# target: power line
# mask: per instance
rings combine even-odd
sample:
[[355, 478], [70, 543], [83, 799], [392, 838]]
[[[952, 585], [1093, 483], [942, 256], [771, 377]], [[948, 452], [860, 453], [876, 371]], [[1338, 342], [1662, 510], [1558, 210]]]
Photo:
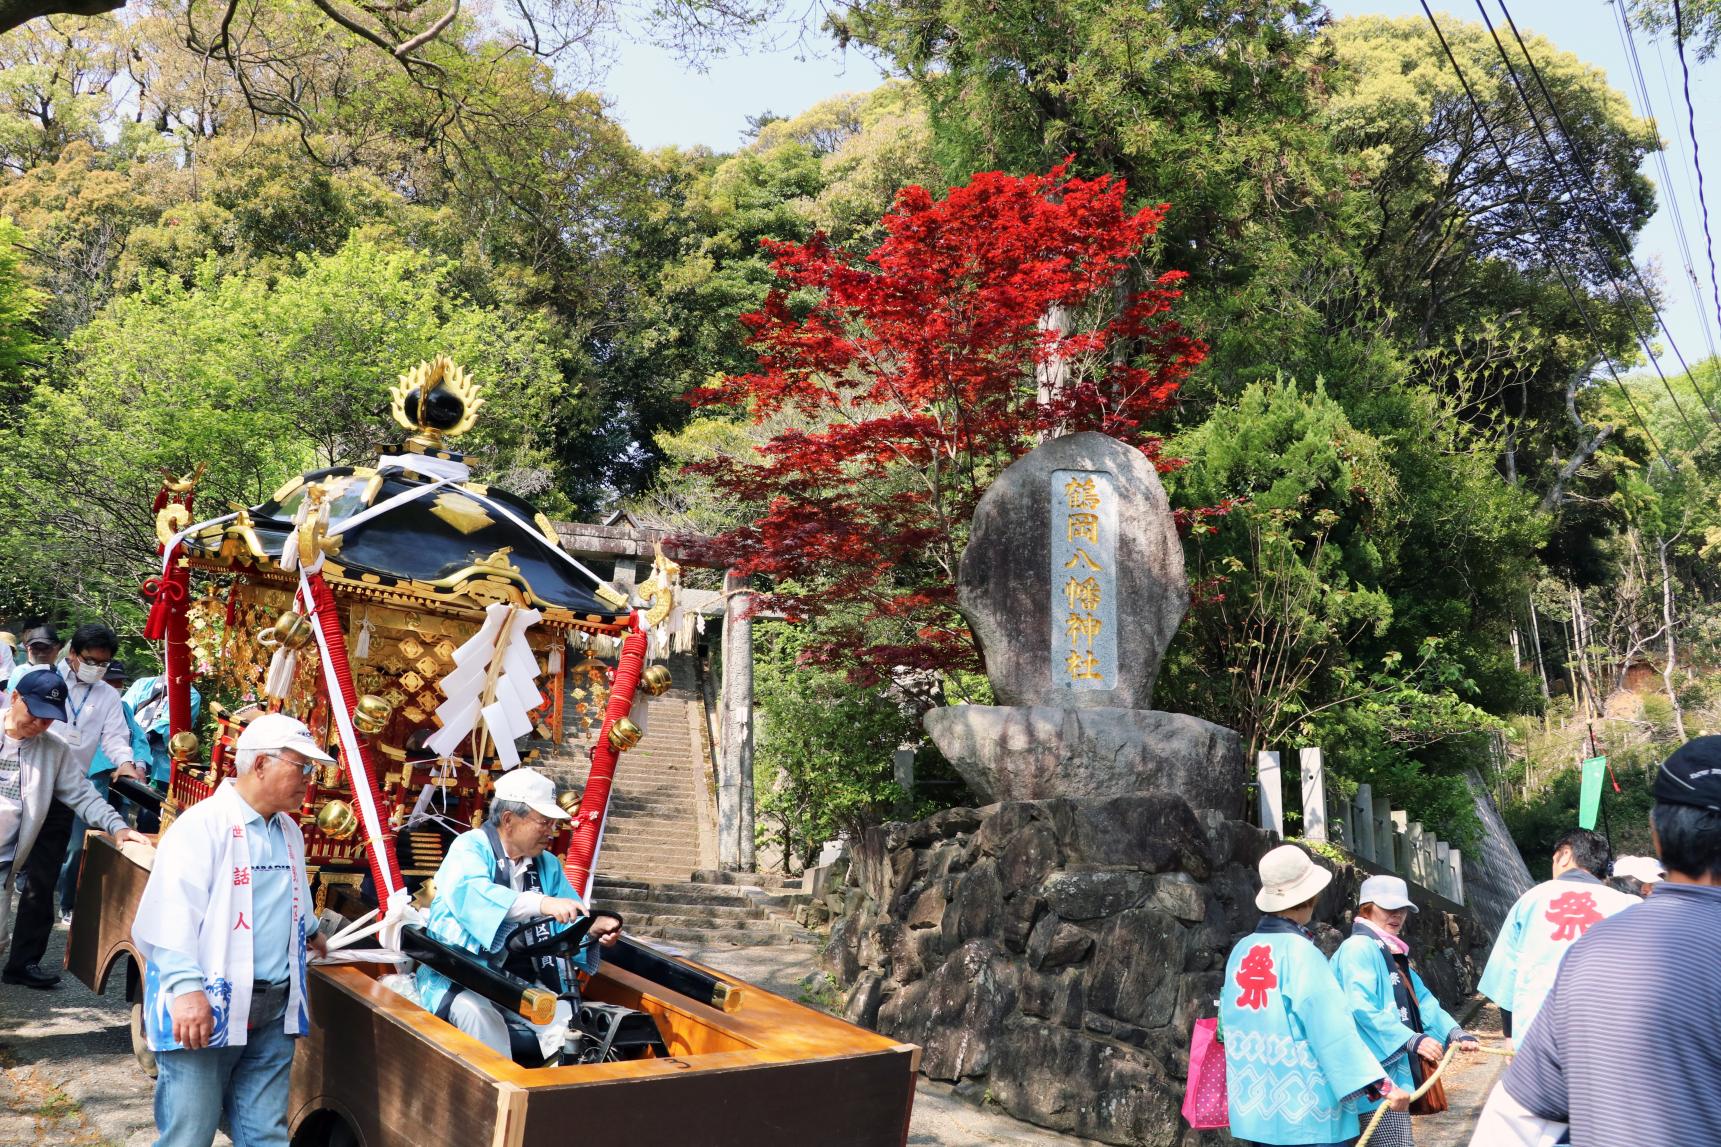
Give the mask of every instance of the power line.
[[[1718, 348], [1708, 304], [1702, 297], [1687, 225], [1666, 148], [1658, 146], [1653, 154], [1661, 179], [1682, 264], [1685, 271], [1685, 280], [1713, 370], [1721, 365], [1721, 352]], [[1633, 31], [1624, 4], [1611, 4], [1616, 13], [1615, 27], [1645, 114], [1660, 141], [1660, 127]], [[1658, 55], [1663, 88], [1670, 107], [1675, 104], [1665, 57]], [[1683, 162], [1683, 145], [1676, 132], [1672, 137], [1680, 148], [1680, 167], [1689, 194], [1695, 197], [1695, 186]], [[1655, 42], [1659, 54], [1661, 50], [1660, 41]]]
[[[1550, 264], [1570, 298], [1618, 390], [1625, 399], [1638, 425], [1670, 472], [1676, 470], [1645, 421], [1619, 375], [1577, 289], [1558, 262], [1550, 257]], [[1505, 172], [1512, 173], [1514, 169], [1507, 154], [1496, 138], [1471, 85], [1426, 0], [1418, 0], [1424, 11], [1477, 119], [1478, 123]], [[1551, 251], [1552, 243], [1536, 221], [1527, 190], [1518, 183], [1519, 197], [1526, 221]]]
[[1697, 134], [1695, 128], [1695, 114], [1690, 89], [1690, 74], [1684, 51], [1683, 21], [1680, 0], [1672, 0], [1675, 19], [1675, 45], [1682, 76], [1682, 87], [1687, 113], [1687, 123], [1697, 181], [1697, 188], [1710, 273], [1710, 278], [1718, 319], [1721, 319], [1721, 284], [1717, 280], [1716, 266]]
[[[1721, 420], [1696, 382], [1695, 375], [1687, 365], [1646, 281], [1632, 259], [1631, 246], [1607, 213], [1605, 201], [1576, 144], [1542, 76], [1518, 30], [1504, 0], [1497, 0], [1527, 65], [1570, 155], [1595, 203], [1596, 214], [1612, 237], [1618, 255], [1628, 266], [1669, 345], [1713, 422], [1721, 426]], [[1516, 69], [1481, 1], [1475, 1], [1491, 37], [1530, 118], [1535, 131], [1556, 170], [1563, 168], [1562, 158], [1550, 140]], [[1634, 334], [1686, 429], [1692, 434], [1694, 446], [1704, 437], [1692, 425], [1652, 350], [1648, 333], [1642, 329], [1627, 307]], [[1588, 238], [1602, 250], [1605, 271], [1612, 286], [1623, 298], [1628, 292], [1606, 265], [1607, 251], [1582, 209], [1576, 212]]]

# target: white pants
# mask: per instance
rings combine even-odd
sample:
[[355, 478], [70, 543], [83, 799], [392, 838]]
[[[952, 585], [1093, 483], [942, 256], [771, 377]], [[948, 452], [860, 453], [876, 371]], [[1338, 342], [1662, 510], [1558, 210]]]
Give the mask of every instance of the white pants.
[[[461, 1031], [478, 1039], [504, 1058], [512, 1057], [508, 1026], [501, 1008], [477, 993], [461, 989], [449, 1006], [449, 1021]], [[544, 1025], [530, 1024], [537, 1033], [541, 1052], [547, 1060], [560, 1053], [565, 1042], [568, 1025], [571, 1020], [571, 1007], [567, 1000], [558, 1000], [552, 1021]]]

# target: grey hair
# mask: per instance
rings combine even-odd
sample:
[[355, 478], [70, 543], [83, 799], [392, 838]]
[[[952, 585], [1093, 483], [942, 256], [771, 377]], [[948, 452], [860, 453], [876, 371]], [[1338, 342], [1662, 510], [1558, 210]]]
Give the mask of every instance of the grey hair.
[[505, 814], [511, 813], [519, 818], [524, 818], [530, 815], [533, 811], [529, 805], [523, 802], [504, 800], [494, 800], [489, 807], [487, 822], [493, 825], [500, 826], [502, 818]]
[[253, 769], [258, 758], [267, 754], [273, 750], [250, 748], [237, 750], [234, 759], [235, 774], [242, 775], [247, 774]]

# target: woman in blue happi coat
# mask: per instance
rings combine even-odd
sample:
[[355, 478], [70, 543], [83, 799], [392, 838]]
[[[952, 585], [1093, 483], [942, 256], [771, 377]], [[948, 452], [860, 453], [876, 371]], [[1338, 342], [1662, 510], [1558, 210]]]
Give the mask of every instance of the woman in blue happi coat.
[[1328, 963], [1306, 930], [1319, 895], [1332, 877], [1297, 846], [1283, 845], [1265, 854], [1259, 866], [1262, 888], [1255, 901], [1264, 914], [1253, 933], [1235, 944], [1227, 963], [1220, 1013], [1226, 1058], [1230, 1130], [1234, 1138], [1262, 1145], [1344, 1147], [1360, 1133], [1357, 1100], [1385, 1098], [1392, 1110], [1405, 1111], [1410, 1093], [1395, 1086], [1358, 1033], [1350, 1009]]
[[[1480, 1046], [1443, 1008], [1409, 963], [1410, 948], [1401, 935], [1409, 912], [1418, 911], [1410, 899], [1405, 881], [1395, 876], [1377, 875], [1364, 880], [1359, 893], [1359, 906], [1352, 932], [1332, 958], [1333, 971], [1345, 994], [1359, 1032], [1399, 1088], [1413, 1090], [1437, 1067], [1447, 1046], [1456, 1043], [1467, 1053]], [[1383, 1116], [1370, 1147], [1413, 1147], [1410, 1113], [1393, 1111]], [[1359, 1105], [1359, 1114], [1368, 1116], [1376, 1105], [1371, 1101]]]

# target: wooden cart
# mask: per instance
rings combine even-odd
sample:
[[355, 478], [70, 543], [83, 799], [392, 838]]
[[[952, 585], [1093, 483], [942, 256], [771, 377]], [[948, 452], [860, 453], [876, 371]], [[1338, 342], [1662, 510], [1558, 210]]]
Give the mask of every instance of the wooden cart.
[[[668, 991], [619, 967], [604, 965], [587, 986], [586, 997], [648, 1011], [658, 1023], [670, 1057], [571, 1067], [523, 1069], [378, 982], [369, 967], [351, 965], [312, 969], [309, 986], [313, 1030], [302, 1042], [294, 1063], [289, 1108], [293, 1147], [543, 1147], [603, 1142], [623, 1147], [904, 1147], [920, 1049], [887, 1039], [747, 984], [735, 1011], [721, 1011]], [[148, 875], [103, 837], [90, 837], [68, 951], [68, 969], [96, 992], [104, 992], [114, 971], [126, 965], [128, 993], [140, 982], [141, 963], [130, 939], [131, 921]], [[711, 969], [700, 969], [740, 988], [740, 982]]]

